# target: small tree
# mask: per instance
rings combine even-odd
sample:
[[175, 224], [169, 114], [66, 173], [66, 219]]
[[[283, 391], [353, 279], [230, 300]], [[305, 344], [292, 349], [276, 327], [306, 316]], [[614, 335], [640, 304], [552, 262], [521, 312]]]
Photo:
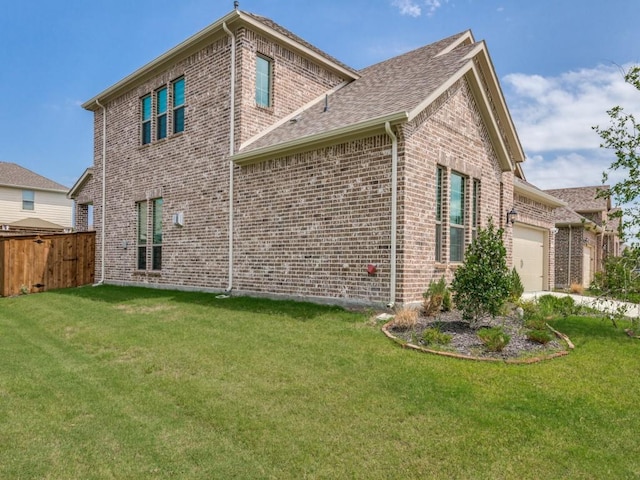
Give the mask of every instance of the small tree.
[[506, 261], [506, 249], [502, 241], [503, 229], [495, 229], [491, 219], [486, 229], [480, 228], [477, 237], [466, 251], [463, 265], [457, 269], [451, 286], [455, 305], [461, 310], [465, 319], [469, 320], [472, 327], [476, 326], [479, 320], [487, 316], [494, 316], [500, 313], [501, 308], [510, 295], [511, 280], [509, 271]]
[[[640, 226], [640, 209], [638, 203], [640, 195], [640, 127], [633, 114], [625, 112], [621, 106], [616, 106], [607, 111], [610, 118], [611, 124], [608, 128], [592, 127], [602, 139], [601, 147], [613, 150], [616, 158], [609, 167], [610, 171], [618, 170], [624, 173], [623, 178], [610, 188], [600, 190], [597, 196], [601, 198], [613, 198], [618, 205], [623, 205], [625, 226], [622, 222], [623, 210], [617, 210], [610, 216], [621, 218], [621, 226], [627, 227], [627, 231], [622, 233], [630, 233], [629, 229], [637, 233]], [[640, 66], [634, 66], [624, 76], [625, 82], [640, 91]], [[603, 183], [607, 183], [609, 172], [603, 172]]]

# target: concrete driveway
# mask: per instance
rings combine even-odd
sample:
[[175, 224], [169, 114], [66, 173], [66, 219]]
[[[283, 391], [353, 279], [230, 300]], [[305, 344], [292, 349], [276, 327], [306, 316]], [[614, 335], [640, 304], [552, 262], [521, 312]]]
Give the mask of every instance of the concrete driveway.
[[541, 291], [539, 292], [527, 292], [523, 294], [522, 299], [535, 299], [544, 295], [551, 295], [559, 297], [569, 296], [569, 297], [573, 298], [576, 304], [588, 306], [606, 313], [613, 313], [622, 312], [624, 308], [624, 316], [632, 318], [636, 318], [640, 317], [640, 305], [633, 303], [617, 301], [579, 295], [556, 292]]

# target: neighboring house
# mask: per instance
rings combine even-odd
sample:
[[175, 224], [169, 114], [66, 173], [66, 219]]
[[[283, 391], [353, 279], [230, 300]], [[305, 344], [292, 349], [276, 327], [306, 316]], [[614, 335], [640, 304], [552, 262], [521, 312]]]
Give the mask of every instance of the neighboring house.
[[[94, 113], [95, 151], [92, 179], [72, 190], [74, 198], [83, 198], [79, 206], [93, 203], [97, 243], [96, 273], [99, 282], [295, 298], [349, 304], [401, 304], [419, 301], [430, 281], [453, 276], [478, 228], [492, 222], [505, 230], [505, 245], [512, 261], [512, 232], [527, 223], [543, 244], [544, 256], [534, 268], [543, 275], [533, 289], [548, 289], [553, 285], [552, 198], [524, 182], [514, 187], [514, 178], [525, 179], [519, 164], [525, 158], [486, 47], [466, 31], [359, 71], [346, 66], [265, 17], [235, 10], [82, 105]], [[505, 215], [514, 208], [521, 209], [514, 228]]]
[[589, 286], [596, 272], [602, 271], [604, 259], [609, 255], [618, 256], [622, 253], [622, 243], [620, 239], [620, 222], [618, 218], [610, 218], [610, 214], [617, 210], [611, 207], [610, 198], [596, 198], [599, 191], [610, 187], [605, 185], [548, 190], [547, 193], [566, 202], [566, 206], [558, 209], [554, 212], [555, 224], [558, 230], [556, 237], [556, 288], [566, 288], [573, 284], [579, 284], [585, 287]]
[[75, 212], [75, 223], [74, 227], [76, 231], [86, 231], [93, 230], [93, 199], [95, 196], [93, 174], [93, 168], [86, 169], [71, 189], [67, 192], [67, 197], [73, 200]]
[[72, 202], [65, 197], [69, 188], [35, 173], [14, 163], [0, 162], [0, 233], [4, 234], [25, 233], [44, 233], [61, 232], [72, 227]]

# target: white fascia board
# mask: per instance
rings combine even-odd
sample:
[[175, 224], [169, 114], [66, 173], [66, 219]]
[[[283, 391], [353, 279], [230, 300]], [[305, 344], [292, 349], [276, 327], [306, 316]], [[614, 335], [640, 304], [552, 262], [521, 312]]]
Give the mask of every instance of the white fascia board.
[[560, 207], [567, 206], [567, 203], [530, 185], [521, 183], [517, 181], [514, 181], [514, 192], [535, 200], [551, 207]]
[[398, 113], [372, 119], [343, 127], [319, 133], [297, 138], [292, 140], [250, 151], [238, 153], [231, 158], [238, 165], [246, 165], [259, 162], [269, 157], [282, 156], [288, 153], [305, 149], [311, 149], [322, 144], [335, 143], [342, 140], [369, 132], [381, 131], [385, 132], [385, 123], [388, 122], [393, 125], [406, 122], [408, 117], [407, 112], [396, 112]]
[[354, 79], [360, 78], [360, 75], [354, 71], [346, 68], [330, 60], [324, 56], [267, 26], [255, 19], [240, 12], [240, 16], [243, 21], [266, 33], [277, 41], [288, 45], [294, 49], [315, 60], [319, 63], [328, 66], [337, 72], [349, 78]]

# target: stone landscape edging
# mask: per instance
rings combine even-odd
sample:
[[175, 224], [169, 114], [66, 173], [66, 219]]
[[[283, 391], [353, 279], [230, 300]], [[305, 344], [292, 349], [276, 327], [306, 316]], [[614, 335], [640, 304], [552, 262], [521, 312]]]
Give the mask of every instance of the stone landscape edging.
[[506, 359], [486, 357], [480, 357], [465, 355], [457, 353], [430, 349], [405, 341], [395, 336], [389, 331], [389, 327], [393, 324], [393, 319], [385, 323], [382, 327], [382, 331], [386, 337], [390, 339], [403, 348], [409, 349], [425, 353], [435, 354], [442, 356], [467, 360], [487, 362], [498, 362], [510, 364], [531, 364], [568, 355], [575, 347], [568, 336], [552, 328], [550, 325], [546, 324], [549, 329], [558, 337], [566, 343], [568, 350], [562, 350], [549, 355], [519, 359]]

